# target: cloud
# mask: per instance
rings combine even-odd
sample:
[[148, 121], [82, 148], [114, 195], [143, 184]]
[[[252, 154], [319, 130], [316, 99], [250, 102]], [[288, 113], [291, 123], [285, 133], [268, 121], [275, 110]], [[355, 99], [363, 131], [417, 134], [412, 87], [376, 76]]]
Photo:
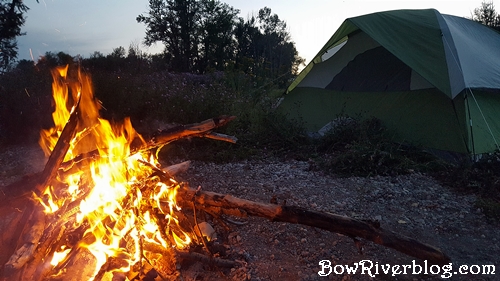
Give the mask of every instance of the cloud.
[[31, 5], [27, 15], [27, 20], [23, 30], [27, 34], [18, 38], [19, 55], [17, 59], [30, 59], [30, 48], [35, 59], [47, 52], [64, 52], [73, 56], [78, 55], [85, 57], [96, 51], [108, 54], [115, 48], [122, 46], [126, 48], [133, 42], [141, 42], [144, 36], [145, 29], [143, 25], [136, 22], [135, 17], [148, 5], [141, 2], [130, 2], [125, 5], [122, 1], [114, 0], [107, 2], [96, 0], [89, 0], [84, 3], [79, 1], [49, 1]]
[[106, 55], [112, 52], [113, 49], [122, 46], [126, 48], [133, 42], [142, 41], [141, 37], [132, 38], [133, 35], [119, 34], [115, 32], [103, 30], [102, 32], [70, 32], [41, 29], [28, 31], [27, 35], [18, 38], [18, 45], [19, 51], [18, 59], [31, 59], [30, 48], [35, 59], [43, 55], [47, 52], [54, 52], [56, 53], [61, 51], [69, 54], [73, 56], [80, 55], [87, 58], [93, 52], [98, 51]]

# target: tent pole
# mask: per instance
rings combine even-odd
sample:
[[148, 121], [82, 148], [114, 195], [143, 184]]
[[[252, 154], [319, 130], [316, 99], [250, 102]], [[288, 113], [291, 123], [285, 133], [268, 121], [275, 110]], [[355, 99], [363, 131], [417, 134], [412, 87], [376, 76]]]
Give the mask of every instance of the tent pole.
[[470, 137], [472, 149], [472, 152], [474, 159], [476, 155], [475, 151], [474, 138], [472, 123], [470, 108], [469, 104], [467, 91], [464, 92], [464, 97], [467, 108], [468, 120], [468, 124], [470, 131]]
[[[454, 100], [452, 98], [451, 100], [451, 104], [456, 118], [459, 125], [459, 127], [461, 123], [460, 120], [459, 115], [458, 115]], [[469, 148], [467, 135], [462, 133], [463, 141], [468, 154], [470, 155], [471, 154], [471, 150]]]
[[481, 108], [478, 103], [476, 98], [473, 92], [469, 87], [468, 89], [473, 99], [482, 117], [485, 124], [488, 129], [488, 131], [492, 137], [495, 143], [497, 149], [499, 149], [499, 145], [491, 128]]

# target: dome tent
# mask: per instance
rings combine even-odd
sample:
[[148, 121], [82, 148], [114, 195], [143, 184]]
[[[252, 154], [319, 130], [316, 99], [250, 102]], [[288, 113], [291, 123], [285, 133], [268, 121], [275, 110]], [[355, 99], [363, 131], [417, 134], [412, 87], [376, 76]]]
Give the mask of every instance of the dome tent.
[[291, 118], [302, 120], [309, 131], [317, 131], [341, 115], [358, 116], [365, 118], [374, 117], [380, 119], [387, 128], [394, 133], [396, 140], [435, 149], [470, 154], [488, 153], [498, 149], [500, 139], [500, 34], [490, 28], [468, 19], [442, 14], [433, 9], [421, 10], [398, 10], [375, 13], [347, 19], [314, 58], [289, 86], [279, 108]]

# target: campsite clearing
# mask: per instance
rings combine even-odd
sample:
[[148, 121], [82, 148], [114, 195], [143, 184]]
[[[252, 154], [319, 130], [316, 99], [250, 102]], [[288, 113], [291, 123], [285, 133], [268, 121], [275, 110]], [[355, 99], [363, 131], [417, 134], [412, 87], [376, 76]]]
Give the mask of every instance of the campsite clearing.
[[[180, 176], [179, 180], [188, 182], [192, 186], [200, 185], [203, 189], [268, 203], [274, 195], [279, 202], [315, 210], [342, 214], [356, 218], [378, 220], [383, 227], [423, 241], [438, 247], [451, 257], [454, 271], [461, 265], [495, 265], [498, 271], [500, 264], [500, 225], [487, 219], [475, 205], [475, 196], [460, 194], [442, 186], [430, 177], [419, 173], [400, 176], [362, 178], [358, 177], [336, 178], [311, 169], [307, 161], [268, 159], [219, 164], [194, 161], [187, 173]], [[317, 273], [320, 269], [319, 260], [328, 260], [340, 265], [351, 265], [362, 260], [370, 260], [380, 264], [403, 265], [412, 263], [413, 258], [370, 242], [363, 242], [363, 254], [359, 253], [352, 239], [344, 236], [300, 225], [272, 222], [259, 218], [249, 218], [249, 223], [241, 226], [231, 225], [231, 230], [227, 231], [220, 227], [216, 228], [219, 237], [228, 248], [227, 256], [244, 261], [245, 265], [228, 272], [211, 271], [201, 268], [182, 271], [185, 280], [372, 280], [368, 274], [343, 274], [320, 278]], [[0, 174], [0, 187], [13, 182], [29, 172], [42, 170], [44, 161], [43, 154], [37, 146], [10, 146], [0, 152], [0, 165], [13, 168]], [[438, 275], [402, 275], [393, 276], [378, 274], [378, 280], [442, 280]], [[457, 275], [453, 276], [452, 280], [496, 280], [496, 275]]]

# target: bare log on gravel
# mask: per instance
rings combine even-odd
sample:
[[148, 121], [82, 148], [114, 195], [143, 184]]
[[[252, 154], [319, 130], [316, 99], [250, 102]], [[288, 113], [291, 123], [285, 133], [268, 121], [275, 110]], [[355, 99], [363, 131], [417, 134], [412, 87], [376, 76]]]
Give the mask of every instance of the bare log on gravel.
[[[176, 201], [182, 204], [186, 203], [186, 207], [190, 206], [189, 202], [196, 202], [198, 209], [213, 209], [213, 207], [223, 209], [237, 209], [245, 211], [248, 215], [266, 218], [272, 221], [283, 222], [306, 225], [345, 235], [353, 238], [358, 237], [368, 240], [380, 245], [394, 249], [407, 255], [431, 262], [435, 264], [446, 264], [450, 262], [450, 258], [437, 248], [408, 237], [386, 230], [375, 224], [335, 214], [318, 212], [294, 206], [286, 206], [256, 202], [207, 191], [197, 191], [188, 187], [183, 187], [177, 194], [182, 198]], [[238, 214], [238, 212], [233, 212], [233, 214]]]

